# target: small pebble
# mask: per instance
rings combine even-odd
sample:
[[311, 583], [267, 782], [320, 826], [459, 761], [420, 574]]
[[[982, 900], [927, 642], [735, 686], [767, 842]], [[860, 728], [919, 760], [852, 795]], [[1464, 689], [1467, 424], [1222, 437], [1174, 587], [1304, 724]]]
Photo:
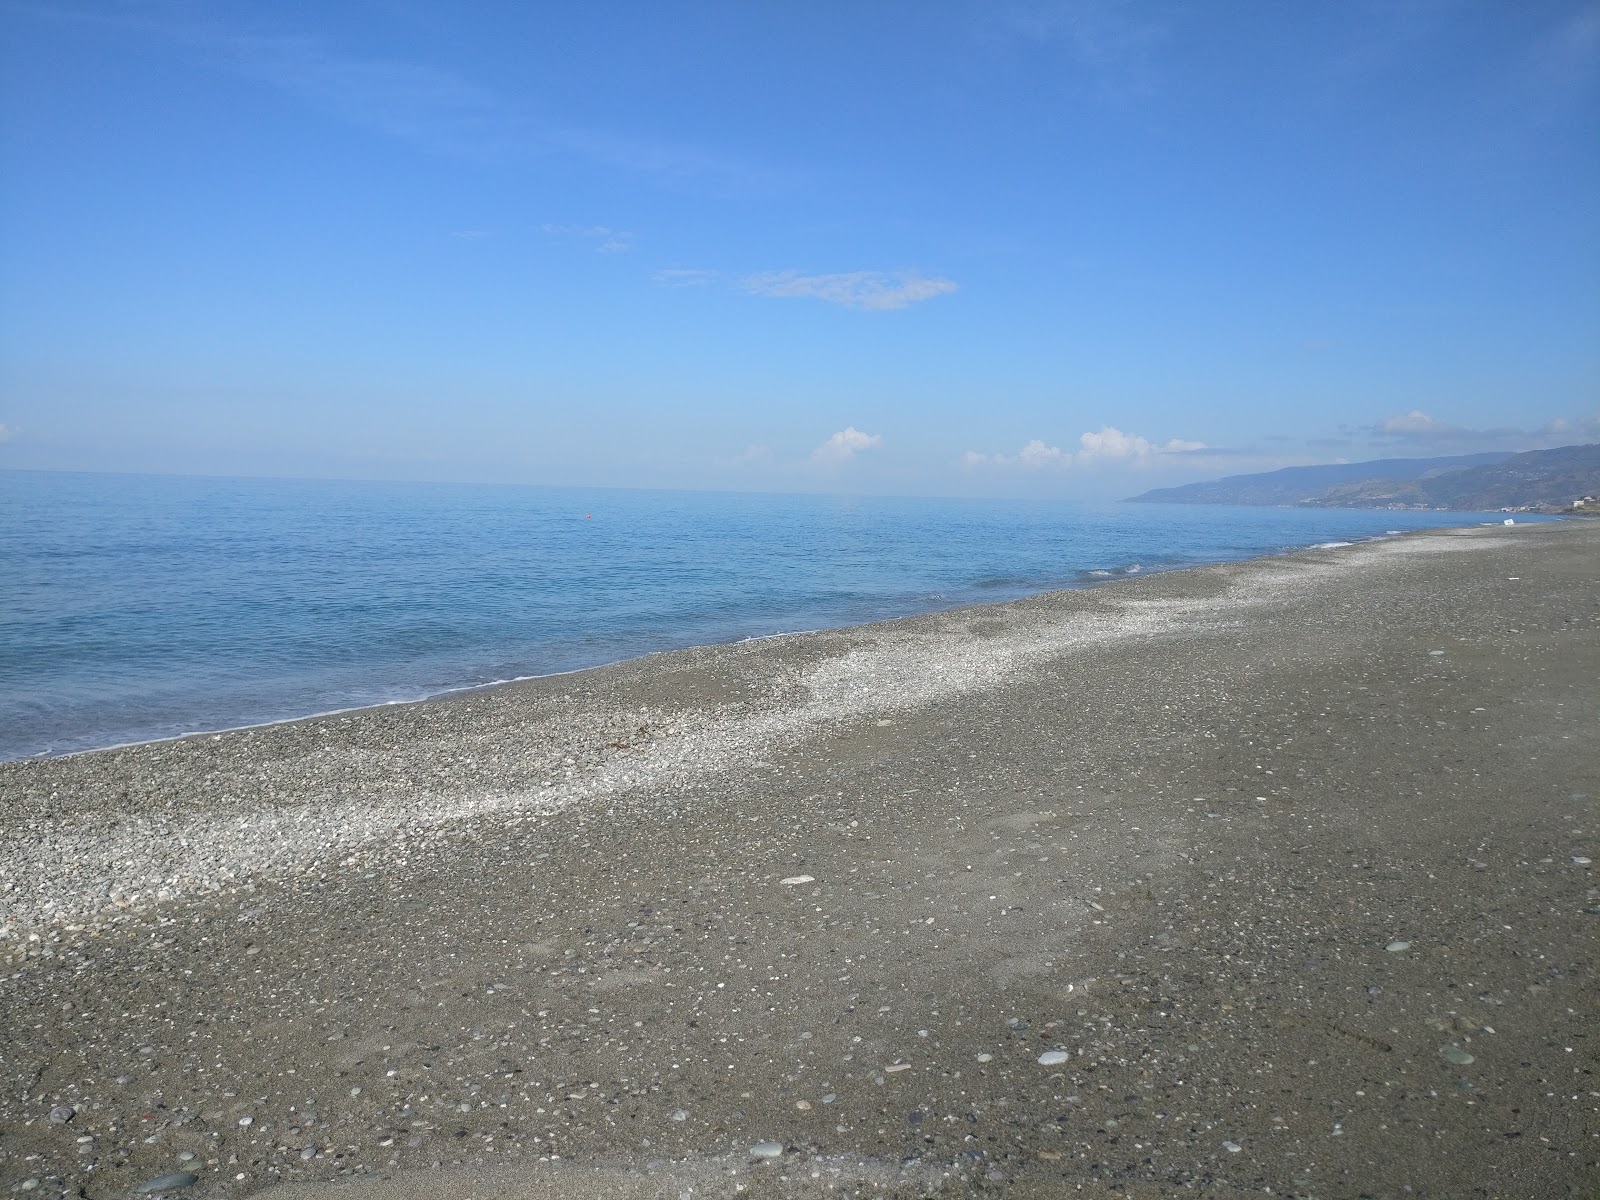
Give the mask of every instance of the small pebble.
[[1589, 856], [1575, 855], [1570, 859], [1574, 864], [1581, 865], [1590, 865], [1592, 860]]
[[194, 1152], [185, 1150], [176, 1155], [178, 1160], [185, 1163], [192, 1161], [196, 1156]]
[[41, 1185], [41, 1180], [35, 1176], [24, 1180], [20, 1186], [20, 1190], [25, 1191], [29, 1191], [37, 1189]]
[[1222, 1143], [1224, 1149], [1231, 1153], [1237, 1153], [1242, 1150], [1242, 1146], [1235, 1142], [1229, 1140]]
[[1048, 1051], [1040, 1055], [1037, 1060], [1040, 1065], [1047, 1066], [1061, 1065], [1067, 1062], [1070, 1056], [1066, 1051], [1057, 1049]]
[[1403, 952], [1409, 949], [1411, 945], [1410, 941], [1396, 940], [1387, 944], [1386, 949], [1388, 952], [1395, 953]]
[[985, 1052], [987, 1053], [981, 1053], [976, 1056], [976, 1062], [985, 1063], [992, 1061], [994, 1056], [992, 1054]]
[[1475, 1061], [1474, 1056], [1459, 1047], [1451, 1045], [1441, 1049], [1440, 1054], [1446, 1061], [1456, 1065], [1466, 1065]]
[[684, 1110], [680, 1108], [671, 1114], [671, 1119], [676, 1122], [681, 1122], [686, 1120], [689, 1114]]
[[300, 1156], [302, 1160], [310, 1160], [316, 1156], [317, 1152], [316, 1147], [308, 1145], [300, 1150]]
[[821, 1102], [824, 1104], [832, 1104], [838, 1099], [837, 1094], [829, 1092], [821, 1097]]
[[151, 1194], [159, 1192], [186, 1188], [198, 1182], [198, 1178], [195, 1174], [187, 1172], [174, 1172], [155, 1177], [139, 1185], [134, 1191], [139, 1194]]
[[815, 881], [812, 875], [798, 875], [786, 878], [780, 881], [781, 886], [795, 886]]
[[756, 1144], [750, 1150], [751, 1156], [761, 1159], [774, 1159], [779, 1157], [784, 1153], [782, 1144], [771, 1141], [764, 1141]]
[[243, 1127], [247, 1127], [253, 1124], [253, 1117], [249, 1116], [245, 1116], [238, 1119], [239, 1126]]

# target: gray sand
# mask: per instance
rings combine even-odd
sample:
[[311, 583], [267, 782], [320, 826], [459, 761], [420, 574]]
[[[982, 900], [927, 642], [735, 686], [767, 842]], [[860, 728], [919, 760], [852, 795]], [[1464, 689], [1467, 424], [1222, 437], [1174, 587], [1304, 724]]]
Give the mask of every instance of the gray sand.
[[686, 652], [438, 701], [0, 768], [0, 1190], [116, 1198], [169, 1171], [199, 1177], [171, 1196], [327, 1200], [408, 1197], [967, 1195], [1589, 1196], [1600, 1173], [1600, 1089], [1595, 1060], [1597, 697], [1600, 688], [1600, 522], [1452, 531], [1168, 575], [881, 625]]

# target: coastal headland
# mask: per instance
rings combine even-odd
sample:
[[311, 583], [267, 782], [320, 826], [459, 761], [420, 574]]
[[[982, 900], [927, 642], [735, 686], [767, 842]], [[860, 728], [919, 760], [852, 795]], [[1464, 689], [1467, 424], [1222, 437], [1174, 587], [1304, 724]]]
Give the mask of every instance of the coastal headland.
[[41, 1197], [154, 1195], [319, 1200], [595, 1196], [1590, 1196], [1600, 1172], [1600, 1077], [1596, 1076], [1600, 899], [1592, 859], [1600, 839], [1600, 522], [1446, 530], [1160, 575], [882, 624], [681, 652], [431, 701], [0, 768], [0, 1193]]

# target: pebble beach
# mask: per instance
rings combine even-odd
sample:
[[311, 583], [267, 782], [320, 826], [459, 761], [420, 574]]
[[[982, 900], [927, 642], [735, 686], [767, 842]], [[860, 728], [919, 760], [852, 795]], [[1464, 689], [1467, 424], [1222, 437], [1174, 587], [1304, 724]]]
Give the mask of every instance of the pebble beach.
[[1142, 577], [924, 617], [665, 654], [428, 701], [0, 767], [0, 1195], [358, 1200], [618, 1196], [1591, 1196], [1600, 1173], [1600, 1079], [1596, 1075], [1600, 898], [1592, 858], [1600, 839], [1600, 521], [1446, 530]]

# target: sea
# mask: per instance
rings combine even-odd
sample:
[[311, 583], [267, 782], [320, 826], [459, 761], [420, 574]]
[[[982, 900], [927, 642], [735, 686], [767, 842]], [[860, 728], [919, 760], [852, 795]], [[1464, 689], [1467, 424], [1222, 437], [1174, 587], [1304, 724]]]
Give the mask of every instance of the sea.
[[54, 755], [432, 696], [491, 683], [576, 670], [666, 650], [842, 626], [1096, 584], [1130, 575], [1393, 535], [1402, 530], [1503, 520], [1501, 514], [877, 497], [0, 471], [0, 761]]

